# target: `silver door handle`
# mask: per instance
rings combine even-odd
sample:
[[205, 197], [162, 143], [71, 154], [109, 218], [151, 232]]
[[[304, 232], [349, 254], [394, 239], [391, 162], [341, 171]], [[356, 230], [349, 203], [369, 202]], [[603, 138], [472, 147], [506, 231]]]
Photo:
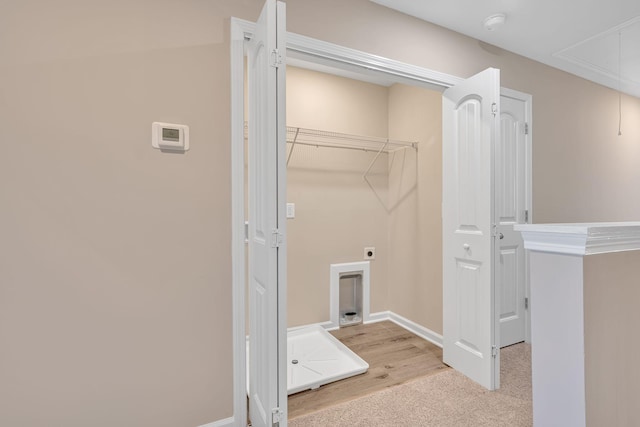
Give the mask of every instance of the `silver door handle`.
[[466, 243], [464, 244], [463, 245], [464, 250], [468, 250], [470, 249], [470, 245]]
[[499, 233], [499, 237], [501, 241], [504, 237], [503, 233]]

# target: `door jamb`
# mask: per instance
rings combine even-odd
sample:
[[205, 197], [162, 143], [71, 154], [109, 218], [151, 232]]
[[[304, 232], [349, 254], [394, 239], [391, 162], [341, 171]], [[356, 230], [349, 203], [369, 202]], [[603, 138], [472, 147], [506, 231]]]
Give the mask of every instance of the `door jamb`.
[[[525, 165], [525, 208], [528, 212], [528, 224], [533, 223], [533, 205], [532, 188], [533, 190], [532, 161], [533, 121], [532, 112], [532, 95], [511, 89], [501, 87], [501, 94], [509, 97], [523, 101], [525, 104], [525, 121], [528, 125], [528, 131], [525, 137], [525, 154], [526, 158]], [[530, 296], [529, 258], [525, 254], [525, 297], [528, 298], [529, 304], [525, 314], [525, 342], [531, 343], [531, 312], [530, 305], [531, 301]]]
[[232, 239], [231, 243], [232, 265], [232, 334], [233, 367], [233, 414], [228, 425], [247, 426], [247, 408], [246, 337], [245, 304], [246, 298], [245, 285], [246, 281], [245, 264], [245, 245], [246, 233], [244, 220], [245, 214], [244, 193], [245, 189], [244, 162], [244, 67], [245, 43], [248, 34], [252, 34], [255, 23], [248, 26], [246, 21], [231, 18], [230, 62], [231, 82], [230, 86], [231, 110], [231, 206], [232, 210], [231, 221]]
[[[246, 407], [246, 387], [245, 284], [245, 269], [244, 174], [244, 42], [251, 39], [255, 26], [253, 22], [231, 17], [230, 61], [231, 65], [231, 124], [232, 234], [232, 258], [233, 354], [233, 403], [234, 413], [232, 419], [234, 425], [247, 425]], [[287, 32], [287, 50], [325, 60], [335, 61], [356, 67], [385, 73], [414, 84], [419, 83], [440, 91], [462, 82], [463, 78], [416, 66], [300, 35]], [[530, 168], [527, 172], [529, 178], [531, 173]]]

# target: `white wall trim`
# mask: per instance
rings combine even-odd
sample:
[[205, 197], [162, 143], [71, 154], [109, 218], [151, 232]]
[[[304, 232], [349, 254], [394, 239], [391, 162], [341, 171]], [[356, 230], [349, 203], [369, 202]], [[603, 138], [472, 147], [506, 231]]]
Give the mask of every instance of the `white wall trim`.
[[381, 311], [383, 312], [370, 313], [369, 320], [363, 323], [367, 323], [365, 324], [375, 323], [391, 319], [389, 311]]
[[225, 419], [224, 419], [213, 422], [199, 426], [200, 427], [224, 427], [243, 426], [247, 424], [241, 424], [240, 423], [236, 424], [234, 422], [234, 417], [230, 417]]
[[238, 426], [247, 426], [246, 391], [246, 343], [244, 338], [246, 333], [245, 316], [245, 255], [244, 158], [244, 47], [246, 29], [240, 20], [231, 18], [231, 27], [230, 58], [231, 74], [231, 145], [232, 235], [232, 283], [233, 331], [232, 343], [233, 353], [233, 410], [234, 416], [231, 421], [236, 421]]
[[417, 81], [439, 91], [464, 81], [464, 79], [447, 74], [371, 54], [319, 40], [293, 33], [287, 33], [287, 40], [288, 53], [295, 57], [298, 54], [315, 57], [321, 63], [325, 60], [337, 62], [361, 69], [368, 73], [375, 71], [391, 75], [402, 81], [408, 81], [415, 85]]
[[[441, 348], [442, 346], [443, 339], [442, 335], [437, 333], [402, 316], [391, 311], [383, 311], [381, 312], [371, 313], [368, 320], [362, 323], [371, 324], [386, 321], [390, 321]], [[339, 328], [333, 326], [332, 322], [325, 321], [320, 323], [304, 325], [290, 328], [288, 328], [288, 331], [293, 331], [311, 326], [318, 325], [328, 330], [334, 330]]]
[[[533, 152], [532, 148], [533, 142], [533, 127], [532, 105], [533, 99], [532, 95], [511, 89], [501, 87], [501, 96], [505, 96], [514, 99], [523, 101], [525, 105], [525, 120], [528, 125], [528, 132], [525, 136], [525, 150], [526, 160], [525, 183], [525, 208], [528, 212], [528, 224], [534, 223], [533, 212], [533, 199], [532, 195], [533, 185], [533, 175], [532, 170]], [[531, 294], [529, 257], [525, 255], [525, 262], [524, 266], [525, 272], [525, 297], [530, 299]], [[525, 316], [525, 342], [531, 343], [531, 310], [527, 308]]]
[[[456, 76], [386, 58], [298, 34], [287, 32], [287, 55], [297, 58], [301, 56], [308, 60], [310, 56], [314, 62], [336, 65], [338, 63], [364, 73], [378, 72], [393, 76], [397, 79], [412, 84], [420, 83], [440, 92], [465, 80]], [[246, 37], [250, 39], [254, 31], [255, 23], [239, 19], [233, 17], [233, 21], [241, 29]]]
[[370, 319], [367, 324], [388, 320], [393, 322], [407, 330], [441, 348], [443, 345], [443, 339], [442, 335], [437, 333], [402, 316], [391, 311], [384, 311], [370, 314]]
[[291, 332], [311, 326], [316, 325], [320, 326], [328, 331], [338, 329], [338, 327], [335, 327], [332, 322], [328, 321], [324, 321], [326, 322], [322, 322], [313, 324], [302, 325], [288, 328], [286, 331]]
[[620, 222], [618, 223], [587, 223], [565, 224], [522, 224], [514, 226], [514, 229], [522, 233], [526, 250], [569, 255], [582, 256], [613, 252], [636, 250], [640, 249], [640, 222]]
[[401, 326], [407, 330], [432, 343], [436, 345], [441, 348], [443, 347], [443, 336], [402, 316], [392, 312], [389, 312], [389, 320]]

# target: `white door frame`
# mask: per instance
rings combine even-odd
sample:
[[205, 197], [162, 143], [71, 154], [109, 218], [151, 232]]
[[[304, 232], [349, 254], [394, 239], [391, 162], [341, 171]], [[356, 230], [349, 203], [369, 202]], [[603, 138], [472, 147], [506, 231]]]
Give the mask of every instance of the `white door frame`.
[[[525, 106], [525, 121], [528, 126], [527, 132], [525, 135], [525, 154], [526, 158], [525, 163], [525, 209], [528, 213], [527, 223], [533, 223], [533, 208], [532, 187], [533, 183], [532, 164], [533, 117], [532, 116], [532, 95], [518, 91], [502, 87], [500, 95], [523, 101]], [[529, 257], [525, 255], [525, 261], [524, 265], [525, 273], [525, 296], [529, 303], [526, 309], [525, 320], [525, 342], [531, 343], [531, 329], [530, 325], [531, 317], [530, 303], [531, 305], [530, 291], [529, 268]]]
[[[232, 240], [233, 332], [234, 414], [230, 421], [233, 425], [246, 426], [246, 378], [245, 293], [245, 218], [244, 193], [245, 188], [244, 169], [244, 43], [251, 38], [255, 24], [238, 18], [231, 18], [231, 27], [230, 59], [231, 65], [231, 155], [232, 201]], [[287, 32], [287, 50], [322, 60], [343, 63], [358, 68], [386, 73], [408, 84], [419, 84], [441, 91], [463, 81], [463, 78], [412, 65], [304, 36]]]

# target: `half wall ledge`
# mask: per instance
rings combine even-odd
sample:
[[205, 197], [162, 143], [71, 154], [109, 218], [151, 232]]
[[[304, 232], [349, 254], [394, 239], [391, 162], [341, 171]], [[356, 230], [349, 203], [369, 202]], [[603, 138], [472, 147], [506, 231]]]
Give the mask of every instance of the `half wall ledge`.
[[531, 224], [519, 224], [514, 226], [514, 230], [522, 232], [525, 249], [542, 252], [582, 256], [587, 255], [636, 250], [640, 250], [640, 222], [603, 222], [599, 223]]
[[[635, 403], [640, 397], [640, 372], [634, 376], [626, 358], [630, 354], [638, 354], [640, 348], [627, 338], [637, 334], [638, 319], [636, 305], [639, 297], [637, 267], [640, 263], [640, 222], [541, 224], [514, 225], [514, 229], [521, 232], [529, 259], [532, 361], [533, 422], [537, 426], [560, 425], [567, 427], [583, 427], [587, 425], [607, 425], [610, 420], [635, 420], [627, 425], [640, 425]], [[620, 396], [617, 390], [630, 390], [629, 396]]]

